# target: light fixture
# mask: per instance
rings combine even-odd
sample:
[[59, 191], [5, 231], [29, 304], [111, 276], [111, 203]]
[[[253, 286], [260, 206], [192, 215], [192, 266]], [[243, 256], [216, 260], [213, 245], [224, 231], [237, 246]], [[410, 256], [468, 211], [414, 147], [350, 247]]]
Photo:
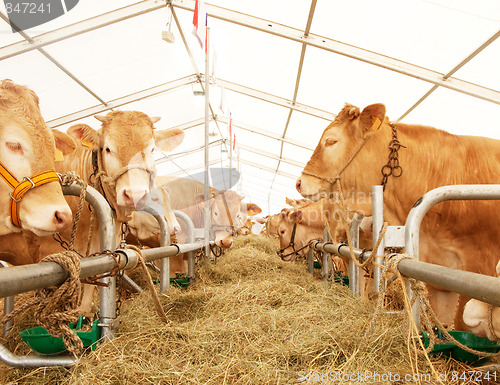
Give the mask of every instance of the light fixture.
[[171, 13], [169, 22], [167, 24], [168, 30], [163, 30], [162, 33], [162, 39], [168, 43], [174, 43], [175, 41], [175, 35], [171, 32], [172, 18], [172, 13]]

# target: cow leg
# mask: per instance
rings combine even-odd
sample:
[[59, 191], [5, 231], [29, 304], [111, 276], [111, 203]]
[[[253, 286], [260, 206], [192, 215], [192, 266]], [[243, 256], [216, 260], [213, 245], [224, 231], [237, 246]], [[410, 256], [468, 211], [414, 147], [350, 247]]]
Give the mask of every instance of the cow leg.
[[93, 298], [95, 290], [95, 285], [89, 284], [82, 284], [82, 300], [79, 309], [79, 314], [93, 320], [95, 312], [93, 308]]
[[[446, 327], [454, 327], [455, 315], [457, 311], [459, 303], [459, 294], [447, 291], [444, 291], [437, 288], [432, 287], [428, 287], [429, 301], [439, 321]], [[462, 309], [463, 311], [463, 304]]]

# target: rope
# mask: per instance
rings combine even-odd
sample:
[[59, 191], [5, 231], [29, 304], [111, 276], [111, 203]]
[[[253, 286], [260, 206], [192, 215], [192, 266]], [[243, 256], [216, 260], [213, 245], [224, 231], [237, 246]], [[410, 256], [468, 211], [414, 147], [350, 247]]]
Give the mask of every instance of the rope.
[[137, 252], [139, 261], [146, 276], [146, 281], [150, 290], [157, 313], [159, 316], [165, 323], [169, 324], [172, 322], [168, 318], [164, 311], [159, 299], [155, 286], [154, 286], [152, 278], [146, 265], [144, 257], [142, 253], [141, 249], [134, 245], [127, 245], [127, 248], [131, 249]]
[[488, 307], [488, 315], [487, 313], [488, 319], [488, 327], [493, 339], [498, 342], [500, 342], [500, 338], [497, 335], [494, 328], [492, 321], [492, 319], [493, 305], [489, 304]]
[[69, 326], [70, 321], [76, 323], [78, 319], [78, 309], [81, 303], [80, 256], [73, 248], [86, 191], [86, 185], [76, 173], [69, 172], [61, 176], [62, 185], [66, 186], [76, 182], [81, 188], [80, 199], [73, 223], [70, 241], [68, 245], [68, 249], [63, 252], [46, 256], [40, 262], [54, 262], [60, 265], [69, 275], [59, 287], [51, 287], [37, 290], [34, 298], [13, 310], [2, 318], [3, 323], [7, 322], [34, 305], [34, 316], [38, 325], [43, 326], [53, 337], [62, 337], [67, 350], [76, 356], [82, 353], [84, 348], [82, 341]]

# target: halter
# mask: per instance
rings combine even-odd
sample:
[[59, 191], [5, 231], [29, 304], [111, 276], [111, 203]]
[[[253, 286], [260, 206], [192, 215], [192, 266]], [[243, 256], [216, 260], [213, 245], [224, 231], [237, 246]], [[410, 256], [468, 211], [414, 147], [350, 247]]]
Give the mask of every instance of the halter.
[[25, 177], [19, 182], [11, 172], [9, 172], [0, 162], [0, 175], [13, 190], [13, 192], [9, 194], [11, 198], [10, 204], [11, 218], [12, 223], [17, 227], [22, 227], [19, 215], [19, 204], [26, 192], [38, 186], [52, 182], [61, 182], [60, 176], [54, 171], [50, 170], [39, 173], [31, 177]]
[[[139, 165], [128, 165], [120, 169], [114, 177], [109, 177], [103, 169], [102, 160], [102, 148], [97, 149], [92, 149], [92, 159], [93, 173], [89, 178], [90, 182], [92, 175], [99, 181], [100, 189], [103, 195], [111, 206], [116, 202], [116, 190], [115, 192], [116, 181], [127, 172], [133, 169], [137, 169], [146, 172], [149, 176], [149, 187], [151, 192], [154, 186], [154, 180], [157, 172]], [[116, 211], [115, 207], [111, 208]], [[112, 197], [112, 200], [108, 199]]]
[[[389, 176], [398, 177], [402, 176], [403, 170], [399, 163], [398, 152], [401, 147], [407, 148], [399, 142], [397, 135], [397, 128], [393, 123], [389, 123], [392, 130], [392, 138], [389, 144], [389, 148], [391, 151], [389, 155], [389, 162], [381, 168], [381, 172], [383, 176], [382, 183], [384, 190]], [[333, 178], [328, 177], [309, 172], [303, 169], [302, 174], [312, 176], [325, 181], [333, 185], [340, 181], [340, 177], [361, 150], [371, 135], [380, 128], [381, 124], [377, 118], [372, 127], [372, 132], [365, 136], [358, 146], [347, 161], [345, 165], [341, 168], [337, 175]]]

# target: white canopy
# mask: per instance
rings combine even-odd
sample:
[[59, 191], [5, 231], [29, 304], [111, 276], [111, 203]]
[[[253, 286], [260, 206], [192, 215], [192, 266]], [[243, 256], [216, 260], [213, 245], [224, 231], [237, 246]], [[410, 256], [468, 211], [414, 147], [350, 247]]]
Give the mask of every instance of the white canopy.
[[[264, 215], [274, 213], [286, 206], [285, 197], [300, 197], [295, 188], [295, 182], [325, 128], [346, 102], [362, 107], [374, 103], [384, 103], [391, 120], [430, 125], [453, 133], [500, 138], [500, 3], [496, 0], [410, 0], [301, 1], [297, 0], [212, 0], [205, 4], [210, 35], [210, 167], [228, 167], [230, 150], [228, 124], [231, 116], [236, 139], [233, 166], [239, 168], [240, 178], [235, 188], [250, 201], [261, 205]], [[168, 158], [158, 157], [159, 174], [186, 176], [204, 171], [204, 98], [198, 95], [203, 92], [205, 75], [204, 53], [192, 32], [195, 0], [146, 0], [138, 2], [127, 0], [80, 0], [74, 8], [54, 20], [18, 33], [12, 33], [4, 4], [0, 4], [0, 76], [31, 87], [40, 97], [42, 112], [49, 125], [64, 131], [75, 122], [84, 122], [98, 129], [99, 124], [92, 116], [113, 109], [139, 110], [162, 118], [156, 125], [157, 129], [184, 128], [186, 139]], [[162, 31], [170, 31], [176, 39], [172, 44], [162, 39]]]

